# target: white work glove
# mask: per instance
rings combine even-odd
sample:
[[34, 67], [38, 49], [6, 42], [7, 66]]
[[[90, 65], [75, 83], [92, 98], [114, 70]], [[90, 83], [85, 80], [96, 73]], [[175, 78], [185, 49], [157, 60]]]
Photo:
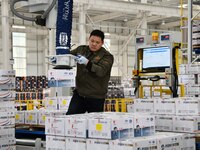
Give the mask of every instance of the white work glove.
[[82, 64], [87, 65], [87, 63], [90, 61], [88, 59], [81, 55], [78, 55], [76, 59], [74, 60], [76, 60], [78, 64]]

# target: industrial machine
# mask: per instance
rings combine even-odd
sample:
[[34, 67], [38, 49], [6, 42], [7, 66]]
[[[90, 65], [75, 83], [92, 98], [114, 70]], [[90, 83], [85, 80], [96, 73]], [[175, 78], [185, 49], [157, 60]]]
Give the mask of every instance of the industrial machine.
[[[56, 28], [56, 55], [52, 56], [47, 56], [48, 59], [50, 64], [55, 66], [55, 69], [68, 69], [74, 66], [75, 63], [73, 62], [74, 56], [70, 55], [71, 41], [72, 17], [73, 9], [73, 0], [12, 0], [10, 6], [12, 12], [18, 17], [24, 20], [30, 21], [34, 21], [37, 25], [45, 26], [50, 29], [52, 28]], [[35, 17], [30, 17], [26, 16], [16, 10], [19, 10], [20, 8], [31, 13], [35, 13], [39, 14]], [[16, 5], [17, 7], [14, 6]]]
[[[135, 91], [136, 97], [141, 98], [145, 97], [144, 96], [144, 87], [149, 87], [150, 91], [150, 97], [153, 97], [153, 91], [158, 91], [160, 92], [160, 96], [161, 98], [163, 93], [172, 95], [170, 96], [173, 97], [178, 97], [178, 66], [180, 62], [180, 60], [179, 55], [180, 57], [179, 45], [180, 41], [175, 38], [172, 33], [164, 33], [160, 34], [160, 38], [158, 38], [158, 34], [153, 32], [152, 37], [152, 42], [153, 43], [149, 44], [146, 43], [147, 39], [144, 38], [146, 37], [139, 36], [141, 37], [136, 37], [136, 56], [135, 69], [133, 72], [133, 78], [135, 85]], [[162, 87], [169, 87], [169, 89], [164, 88]], [[181, 91], [181, 94], [183, 94], [183, 91]], [[160, 39], [160, 41], [157, 40]]]

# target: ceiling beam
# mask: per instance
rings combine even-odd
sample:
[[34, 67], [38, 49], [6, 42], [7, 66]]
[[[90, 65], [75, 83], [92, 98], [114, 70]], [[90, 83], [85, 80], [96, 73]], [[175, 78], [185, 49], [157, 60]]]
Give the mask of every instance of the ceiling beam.
[[[160, 16], [151, 16], [147, 17], [147, 22], [152, 22], [157, 20], [166, 18], [166, 16], [162, 16], [158, 15]], [[125, 23], [125, 26], [134, 26], [139, 22], [141, 21], [141, 18], [136, 19], [131, 21], [127, 21], [129, 22]]]
[[174, 22], [166, 23], [163, 25], [159, 25], [158, 28], [161, 29], [165, 29], [177, 27], [179, 26], [180, 28], [180, 21], [176, 21]]
[[125, 14], [120, 12], [113, 12], [115, 13], [110, 13], [102, 15], [94, 16], [96, 17], [91, 17], [91, 19], [92, 19], [94, 23], [99, 22], [106, 20], [111, 19], [122, 16], [125, 16]]
[[[121, 1], [102, 0], [74, 0], [74, 7], [75, 7], [81, 4], [88, 5], [88, 9], [96, 11], [98, 10], [98, 11], [117, 12], [121, 12], [131, 14], [135, 14], [135, 11], [143, 11], [148, 12], [153, 15], [158, 15], [172, 17], [180, 17], [180, 8], [176, 7], [160, 5], [156, 5], [141, 3], [129, 3]], [[184, 9], [184, 16], [187, 16], [188, 12], [188, 10], [186, 9]], [[194, 10], [193, 13], [195, 14], [199, 11]]]

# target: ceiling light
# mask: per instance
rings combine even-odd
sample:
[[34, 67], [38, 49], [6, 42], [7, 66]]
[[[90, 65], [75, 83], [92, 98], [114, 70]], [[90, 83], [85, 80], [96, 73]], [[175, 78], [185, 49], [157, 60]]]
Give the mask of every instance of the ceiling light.
[[125, 17], [123, 21], [126, 22], [129, 20], [126, 18]]
[[25, 29], [27, 27], [23, 26], [17, 25], [12, 25], [12, 28]]
[[161, 25], [165, 25], [165, 21], [163, 19]]

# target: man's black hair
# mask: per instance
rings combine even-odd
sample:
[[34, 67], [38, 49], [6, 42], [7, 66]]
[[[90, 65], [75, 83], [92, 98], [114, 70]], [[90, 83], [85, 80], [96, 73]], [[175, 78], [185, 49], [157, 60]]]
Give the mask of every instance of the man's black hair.
[[100, 37], [103, 42], [105, 37], [105, 36], [103, 31], [99, 30], [95, 29], [97, 30], [93, 30], [90, 34], [90, 38], [92, 36], [96, 36]]

